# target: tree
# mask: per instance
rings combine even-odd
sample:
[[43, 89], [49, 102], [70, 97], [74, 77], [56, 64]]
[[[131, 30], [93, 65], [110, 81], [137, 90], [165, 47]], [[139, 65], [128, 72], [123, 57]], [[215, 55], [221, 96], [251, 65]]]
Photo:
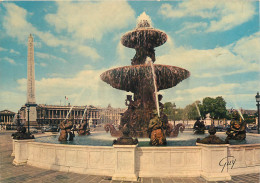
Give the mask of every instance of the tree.
[[184, 113], [183, 111], [184, 115], [183, 114], [184, 118], [184, 119], [189, 120], [194, 120], [198, 117], [200, 117], [199, 113], [196, 107], [196, 104], [194, 103], [199, 103], [199, 101], [195, 101], [195, 102], [189, 105], [187, 105], [184, 109]]
[[164, 107], [163, 112], [167, 115], [169, 120], [174, 120], [174, 103], [168, 102], [167, 101], [164, 105]]
[[210, 113], [210, 115], [213, 120], [216, 119], [225, 118], [226, 116], [227, 111], [226, 108], [226, 103], [222, 96], [220, 96], [215, 98], [208, 97], [204, 98], [202, 102], [203, 114], [204, 115]]

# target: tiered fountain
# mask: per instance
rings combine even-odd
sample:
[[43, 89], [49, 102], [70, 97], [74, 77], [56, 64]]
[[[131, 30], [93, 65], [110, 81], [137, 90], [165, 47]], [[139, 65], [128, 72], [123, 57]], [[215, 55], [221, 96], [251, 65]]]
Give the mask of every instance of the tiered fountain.
[[136, 50], [136, 53], [134, 57], [131, 61], [131, 65], [112, 69], [101, 74], [101, 79], [115, 88], [129, 92], [129, 91], [134, 94], [134, 98], [127, 96], [126, 103], [128, 107], [127, 111], [123, 114], [121, 122], [122, 127], [126, 125], [130, 131], [130, 135], [134, 137], [149, 137], [149, 124], [157, 108], [157, 114], [160, 118], [162, 122], [162, 126], [169, 134], [172, 129], [167, 128], [169, 127], [167, 116], [162, 112], [163, 106], [160, 102], [162, 96], [158, 97], [157, 92], [160, 90], [167, 89], [175, 86], [180, 82], [190, 76], [189, 71], [178, 67], [166, 65], [152, 64], [156, 61], [154, 48], [162, 45], [167, 41], [167, 37], [166, 33], [152, 27], [151, 26], [150, 18], [144, 13], [138, 18], [137, 27], [133, 30], [124, 34], [121, 39], [121, 43], [125, 46]]
[[[58, 136], [36, 137], [36, 139], [22, 140], [13, 140], [13, 154], [15, 157], [13, 164], [18, 165], [22, 165], [26, 164], [37, 167], [48, 169], [85, 174], [93, 174], [105, 176], [112, 176], [112, 180], [138, 181], [138, 177], [181, 177], [179, 176], [197, 177], [202, 176], [208, 181], [222, 181], [231, 180], [231, 175], [238, 175], [248, 173], [259, 173], [260, 161], [260, 143], [258, 134], [249, 134], [246, 140], [247, 144], [217, 144], [213, 145], [205, 144], [198, 144], [195, 147], [196, 136], [192, 135], [186, 138], [187, 133], [173, 141], [168, 140], [168, 147], [151, 147], [139, 146], [141, 143], [141, 138], [139, 145], [119, 145], [115, 144], [111, 146], [111, 139], [98, 138], [100, 133], [93, 133], [89, 136], [76, 136], [74, 141], [66, 141], [64, 145], [58, 141]], [[121, 134], [130, 134], [137, 137], [148, 136], [151, 123], [159, 119], [166, 118], [162, 112], [163, 105], [159, 102], [162, 96], [157, 96], [156, 90], [160, 90], [173, 87], [181, 81], [189, 76], [189, 71], [173, 66], [159, 65], [152, 65], [155, 60], [154, 48], [161, 45], [166, 42], [167, 37], [165, 33], [151, 27], [147, 19], [141, 19], [136, 29], [127, 33], [123, 36], [121, 41], [123, 45], [131, 48], [135, 48], [136, 54], [132, 61], [132, 65], [114, 69], [107, 71], [101, 75], [101, 78], [115, 88], [133, 92], [134, 98], [128, 95], [126, 103], [129, 109], [123, 114]], [[167, 117], [161, 125], [168, 125]], [[109, 145], [102, 144], [105, 140], [109, 141]], [[195, 139], [187, 146], [189, 139]], [[147, 58], [150, 57], [150, 62], [146, 63]], [[161, 129], [167, 133], [167, 126], [166, 130]]]

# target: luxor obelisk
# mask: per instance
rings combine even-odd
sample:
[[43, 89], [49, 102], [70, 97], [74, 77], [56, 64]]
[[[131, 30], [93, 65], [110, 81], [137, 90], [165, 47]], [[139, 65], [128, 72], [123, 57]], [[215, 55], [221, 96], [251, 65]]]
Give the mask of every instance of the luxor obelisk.
[[[26, 105], [28, 108], [28, 105], [30, 110], [29, 113], [29, 117], [30, 125], [37, 125], [36, 120], [37, 116], [36, 109], [37, 103], [36, 105], [35, 92], [35, 72], [34, 55], [34, 51], [33, 36], [30, 34], [28, 38], [28, 46], [27, 65], [27, 101]], [[28, 123], [28, 113], [25, 114], [27, 114], [26, 119], [27, 125]]]

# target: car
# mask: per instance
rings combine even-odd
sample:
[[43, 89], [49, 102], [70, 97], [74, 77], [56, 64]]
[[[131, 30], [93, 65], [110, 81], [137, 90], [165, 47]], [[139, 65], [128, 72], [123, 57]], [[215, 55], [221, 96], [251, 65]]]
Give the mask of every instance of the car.
[[205, 128], [206, 130], [210, 130], [209, 129], [211, 125], [206, 125]]
[[215, 127], [217, 131], [221, 132], [224, 131], [223, 126], [217, 126]]
[[33, 133], [38, 133], [38, 130], [35, 128], [30, 128], [30, 132]]
[[58, 131], [58, 127], [56, 126], [51, 126], [47, 128], [46, 127], [45, 132], [57, 132]]

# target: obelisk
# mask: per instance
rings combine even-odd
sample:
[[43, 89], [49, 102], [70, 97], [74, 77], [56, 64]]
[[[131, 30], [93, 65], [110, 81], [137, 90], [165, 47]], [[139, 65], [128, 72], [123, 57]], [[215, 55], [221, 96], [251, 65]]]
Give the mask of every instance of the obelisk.
[[[26, 102], [27, 109], [27, 111], [29, 106], [29, 119], [30, 125], [37, 125], [36, 118], [37, 118], [36, 105], [37, 107], [35, 96], [35, 73], [34, 54], [34, 49], [33, 40], [33, 36], [30, 34], [28, 38], [28, 46], [27, 65], [27, 104]], [[26, 120], [27, 124], [25, 125], [28, 125], [28, 112], [26, 112]]]

